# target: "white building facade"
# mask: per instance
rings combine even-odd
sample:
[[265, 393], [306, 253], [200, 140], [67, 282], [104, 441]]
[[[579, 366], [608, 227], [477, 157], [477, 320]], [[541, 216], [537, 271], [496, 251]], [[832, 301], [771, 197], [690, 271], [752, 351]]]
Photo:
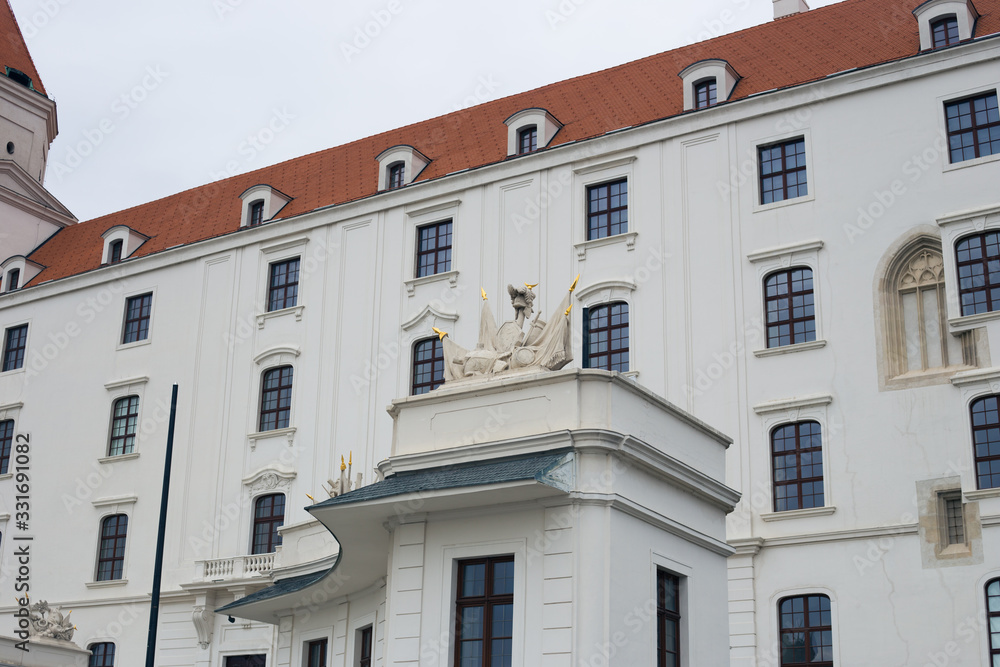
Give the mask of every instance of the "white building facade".
[[[607, 112], [602, 132], [577, 106], [556, 107], [563, 83], [473, 109], [495, 123], [496, 160], [480, 165], [443, 153], [447, 133], [472, 133], [457, 117], [376, 136], [362, 166], [372, 192], [319, 203], [279, 165], [163, 201], [179, 223], [143, 224], [144, 208], [78, 224], [29, 174], [35, 158], [0, 163], [10, 183], [0, 196], [18, 246], [4, 244], [0, 305], [5, 361], [0, 377], [0, 428], [9, 429], [0, 493], [4, 605], [11, 605], [18, 570], [16, 537], [32, 536], [32, 597], [75, 610], [76, 642], [128, 666], [143, 660], [171, 384], [180, 386], [157, 653], [157, 665], [363, 665], [366, 641], [374, 664], [454, 664], [456, 597], [444, 564], [510, 554], [524, 614], [511, 664], [656, 664], [655, 631], [645, 624], [641, 640], [617, 647], [616, 632], [629, 632], [636, 599], [655, 600], [660, 570], [706, 593], [679, 597], [681, 665], [1000, 665], [1000, 370], [990, 359], [1000, 340], [1000, 274], [1000, 2], [851, 0], [813, 11], [776, 2], [776, 22], [602, 73], [627, 88], [677, 101], [639, 121]], [[536, 309], [548, 315], [578, 273], [572, 312], [574, 363], [552, 375], [576, 387], [597, 377], [644, 407], [603, 430], [639, 440], [701, 475], [685, 486], [665, 459], [645, 462], [661, 496], [631, 476], [596, 493], [673, 520], [616, 530], [614, 508], [573, 515], [581, 542], [527, 569], [530, 536], [550, 530], [551, 497], [572, 505], [591, 492], [567, 482], [496, 497], [468, 492], [385, 530], [383, 508], [349, 507], [340, 462], [351, 459], [356, 494], [402, 474], [457, 464], [414, 429], [398, 432], [400, 415], [472, 399], [449, 386], [416, 397], [440, 382], [438, 328], [460, 342], [476, 340], [482, 291], [505, 320], [507, 283], [535, 283]], [[484, 420], [459, 447], [494, 444], [493, 456], [572, 454], [578, 483], [587, 455], [547, 435], [585, 429], [565, 412], [528, 411], [494, 428]], [[355, 590], [337, 579], [336, 514], [372, 549], [371, 584]], [[30, 434], [30, 524], [18, 529], [17, 441]], [[295, 597], [326, 574], [338, 586], [298, 609]], [[649, 426], [668, 413], [693, 431], [679, 440]], [[25, 97], [22, 84], [0, 77], [3, 98]], [[547, 584], [547, 562], [562, 570], [569, 582]], [[35, 101], [47, 121], [54, 137], [54, 104]], [[405, 455], [395, 449], [404, 438], [421, 443]], [[417, 567], [420, 585], [401, 586]]]

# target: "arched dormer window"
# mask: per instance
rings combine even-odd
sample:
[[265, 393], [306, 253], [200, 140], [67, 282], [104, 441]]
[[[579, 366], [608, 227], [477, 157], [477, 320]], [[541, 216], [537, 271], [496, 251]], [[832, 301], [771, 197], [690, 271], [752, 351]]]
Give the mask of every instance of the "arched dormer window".
[[102, 234], [104, 244], [102, 258], [102, 265], [118, 263], [128, 258], [149, 238], [125, 225], [118, 225], [109, 229]]
[[553, 115], [543, 108], [528, 108], [513, 114], [504, 121], [508, 128], [507, 155], [511, 156], [527, 154], [546, 147], [550, 144], [563, 125]]
[[411, 145], [398, 145], [385, 150], [375, 158], [379, 164], [378, 191], [397, 189], [414, 182], [431, 160]]
[[928, 0], [912, 11], [918, 23], [920, 51], [943, 47], [973, 38], [979, 15], [971, 0]]
[[44, 267], [20, 255], [15, 255], [0, 263], [0, 274], [1, 278], [0, 285], [3, 293], [10, 293], [20, 289], [34, 278]]
[[708, 108], [717, 104], [729, 100], [741, 76], [724, 60], [718, 59], [708, 59], [693, 63], [679, 73], [683, 83], [685, 111]]
[[267, 184], [256, 184], [239, 195], [242, 203], [241, 227], [252, 227], [259, 226], [271, 220], [291, 201], [292, 197], [287, 195]]

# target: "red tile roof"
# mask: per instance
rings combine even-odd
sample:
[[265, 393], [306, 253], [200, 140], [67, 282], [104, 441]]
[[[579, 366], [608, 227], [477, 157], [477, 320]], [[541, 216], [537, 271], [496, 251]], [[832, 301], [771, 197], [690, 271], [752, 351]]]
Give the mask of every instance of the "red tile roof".
[[8, 0], [4, 0], [0, 6], [0, 68], [9, 67], [19, 70], [31, 78], [34, 89], [42, 94], [46, 94], [40, 77], [36, 69]]
[[[615, 129], [637, 125], [683, 113], [683, 91], [678, 72], [698, 60], [713, 58], [724, 59], [742, 76], [732, 99], [813, 81], [844, 70], [883, 63], [915, 55], [919, 50], [918, 27], [911, 11], [924, 0], [847, 0], [835, 4], [537, 89], [404, 127], [176, 194], [172, 196], [65, 228], [33, 252], [30, 258], [46, 267], [30, 284], [58, 279], [100, 267], [103, 243], [100, 235], [114, 225], [125, 225], [150, 237], [134, 256], [141, 256], [239, 230], [241, 215], [239, 195], [254, 184], [265, 183], [295, 198], [280, 212], [280, 219], [377, 194], [377, 154], [396, 144], [410, 144], [433, 160], [420, 176], [420, 181], [505, 160], [508, 130], [503, 121], [517, 111], [531, 107], [544, 107], [564, 124], [552, 145], [598, 136]], [[1000, 32], [1000, 0], [975, 0], [981, 17], [976, 28], [977, 37]]]

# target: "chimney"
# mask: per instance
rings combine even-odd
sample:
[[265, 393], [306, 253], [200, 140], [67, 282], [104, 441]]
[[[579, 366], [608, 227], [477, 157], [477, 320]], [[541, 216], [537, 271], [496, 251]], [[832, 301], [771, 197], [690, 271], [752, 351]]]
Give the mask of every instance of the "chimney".
[[805, 0], [773, 0], [774, 16], [775, 20], [801, 13], [809, 10], [809, 6]]

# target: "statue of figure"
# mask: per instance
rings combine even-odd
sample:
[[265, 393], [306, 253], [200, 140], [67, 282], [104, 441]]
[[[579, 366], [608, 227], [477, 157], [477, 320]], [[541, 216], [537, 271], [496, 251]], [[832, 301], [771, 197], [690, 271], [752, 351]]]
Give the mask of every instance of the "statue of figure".
[[[486, 293], [482, 290], [483, 303], [481, 312], [479, 338], [475, 349], [468, 350], [453, 342], [446, 332], [434, 329], [442, 341], [445, 363], [444, 373], [445, 383], [472, 378], [494, 376], [505, 372], [540, 370], [559, 370], [572, 360], [570, 311], [572, 294], [579, 279], [578, 275], [548, 323], [537, 316], [531, 321], [536, 294], [531, 290], [536, 286], [525, 283], [523, 287], [507, 286], [515, 317], [498, 328], [488, 305]], [[526, 321], [529, 325], [527, 331], [523, 330]]]
[[60, 609], [50, 607], [46, 601], [42, 600], [29, 607], [29, 618], [32, 636], [67, 641], [72, 641], [75, 627], [70, 619], [71, 611], [64, 617]]

